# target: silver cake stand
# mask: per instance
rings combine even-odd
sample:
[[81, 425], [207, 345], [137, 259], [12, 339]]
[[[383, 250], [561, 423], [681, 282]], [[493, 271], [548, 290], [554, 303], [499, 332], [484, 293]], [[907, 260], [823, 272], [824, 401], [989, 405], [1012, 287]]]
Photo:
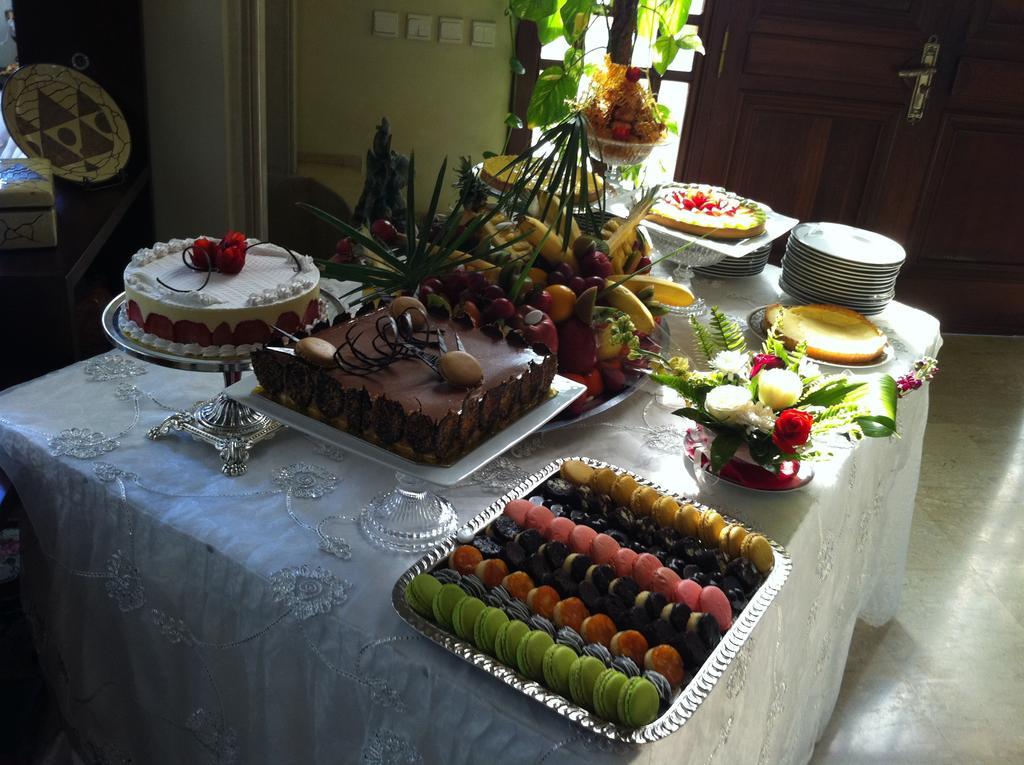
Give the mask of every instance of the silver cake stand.
[[[279, 422], [231, 398], [223, 391], [212, 399], [198, 402], [188, 411], [176, 412], [148, 431], [147, 437], [153, 440], [163, 438], [173, 431], [186, 433], [196, 440], [207, 443], [216, 449], [222, 460], [221, 472], [230, 477], [244, 475], [251, 450], [255, 444], [272, 437], [284, 426]], [[125, 296], [122, 292], [105, 307], [101, 319], [103, 330], [113, 345], [132, 356], [160, 366], [190, 371], [223, 373], [225, 388], [237, 382], [243, 373], [251, 369], [251, 360], [248, 353], [225, 359], [207, 359], [174, 354], [143, 345], [124, 333], [121, 326], [125, 310]]]

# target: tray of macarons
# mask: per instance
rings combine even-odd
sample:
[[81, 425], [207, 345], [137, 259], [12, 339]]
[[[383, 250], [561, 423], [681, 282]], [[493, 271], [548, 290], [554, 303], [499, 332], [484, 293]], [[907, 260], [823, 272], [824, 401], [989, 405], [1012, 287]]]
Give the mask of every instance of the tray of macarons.
[[405, 572], [393, 589], [393, 604], [400, 616], [425, 637], [586, 729], [618, 741], [643, 744], [664, 738], [682, 726], [696, 711], [737, 654], [788, 576], [792, 563], [783, 549], [763, 535], [705, 505], [666, 491], [633, 473], [587, 457], [559, 458], [511, 490]]

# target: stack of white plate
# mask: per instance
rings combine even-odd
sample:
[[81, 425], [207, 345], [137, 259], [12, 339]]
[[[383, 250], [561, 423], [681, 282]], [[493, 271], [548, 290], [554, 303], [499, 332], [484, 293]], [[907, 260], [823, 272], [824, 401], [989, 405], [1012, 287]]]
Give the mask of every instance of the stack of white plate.
[[789, 238], [782, 264], [782, 274], [779, 285], [789, 295], [809, 303], [829, 303], [845, 306], [865, 314], [876, 314], [884, 310], [895, 294], [895, 283], [905, 258], [905, 250], [898, 243], [880, 234], [835, 223], [803, 223], [794, 228]]
[[695, 266], [693, 270], [703, 276], [715, 278], [737, 278], [757, 275], [762, 272], [766, 265], [771, 251], [771, 242], [741, 257], [727, 257], [713, 265], [705, 266]]

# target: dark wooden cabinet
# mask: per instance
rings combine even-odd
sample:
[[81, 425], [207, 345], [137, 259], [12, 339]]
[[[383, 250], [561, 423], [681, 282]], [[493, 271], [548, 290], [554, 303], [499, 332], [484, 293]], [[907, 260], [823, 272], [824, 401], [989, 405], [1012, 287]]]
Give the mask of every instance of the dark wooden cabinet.
[[[760, 0], [721, 0], [713, 3], [705, 34], [710, 66], [704, 66], [681, 179], [719, 183], [803, 220], [831, 220], [864, 227], [890, 235], [908, 248], [908, 259], [897, 286], [897, 298], [939, 315], [946, 330], [1024, 333], [1024, 248], [1016, 231], [1017, 211], [1024, 207], [1024, 4], [1008, 0]], [[907, 113], [914, 80], [900, 76], [900, 70], [919, 68], [924, 44], [934, 37], [941, 47], [922, 119], [909, 123]]]
[[57, 200], [58, 246], [44, 249], [0, 251], [0, 321], [7, 330], [7, 352], [0, 370], [0, 388], [43, 374], [108, 347], [99, 330], [99, 312], [104, 301], [120, 291], [122, 269], [136, 250], [153, 242], [153, 219], [149, 169], [141, 6], [132, 2], [110, 4], [95, 0], [45, 0], [26, 2], [14, 1], [20, 64], [54, 63], [75, 67], [101, 84], [113, 97], [124, 113], [132, 135], [132, 155], [122, 178], [99, 188], [86, 188], [57, 179], [54, 186]]

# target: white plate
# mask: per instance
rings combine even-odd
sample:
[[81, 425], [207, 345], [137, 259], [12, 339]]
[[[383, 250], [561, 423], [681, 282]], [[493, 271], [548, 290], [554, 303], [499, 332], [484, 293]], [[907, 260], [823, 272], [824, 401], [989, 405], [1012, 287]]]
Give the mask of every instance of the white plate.
[[870, 263], [861, 263], [832, 256], [817, 250], [813, 250], [790, 237], [785, 243], [786, 249], [795, 251], [808, 260], [813, 260], [827, 266], [853, 273], [869, 273], [873, 274], [898, 273], [903, 264], [901, 263], [882, 265]]
[[907, 258], [904, 248], [893, 240], [878, 233], [841, 224], [824, 222], [800, 224], [794, 228], [792, 235], [796, 240], [809, 248], [837, 258], [861, 264], [883, 266], [900, 264]]
[[901, 269], [880, 270], [856, 269], [841, 265], [836, 261], [805, 254], [794, 245], [787, 246], [785, 253], [790, 259], [807, 267], [840, 275], [851, 279], [892, 280], [898, 277]]
[[881, 279], [858, 278], [807, 265], [800, 262], [787, 253], [782, 262], [783, 267], [787, 270], [800, 275], [811, 281], [820, 281], [824, 283], [838, 283], [854, 289], [860, 289], [869, 288], [876, 292], [883, 292], [893, 289], [896, 282], [896, 277]]
[[539, 428], [568, 406], [586, 387], [562, 376], [555, 376], [551, 386], [555, 394], [479, 444], [472, 450], [450, 466], [433, 465], [414, 462], [353, 435], [295, 411], [254, 392], [257, 381], [254, 375], [247, 375], [226, 390], [230, 397], [297, 430], [399, 472], [442, 486], [453, 486], [515, 445]]
[[788, 282], [798, 287], [807, 290], [856, 300], [860, 302], [870, 303], [891, 300], [896, 292], [893, 288], [882, 291], [872, 291], [876, 288], [868, 286], [856, 287], [837, 282], [821, 279], [808, 278], [791, 269], [787, 268], [783, 270], [783, 275]]
[[822, 303], [833, 303], [854, 309], [865, 315], [874, 315], [882, 312], [888, 306], [889, 300], [880, 305], [864, 305], [849, 301], [827, 300], [820, 297], [816, 297], [790, 285], [780, 278], [779, 284], [779, 288], [787, 294], [807, 304]]
[[[885, 365], [896, 357], [894, 350], [888, 340], [879, 359], [866, 364], [847, 365], [834, 363], [812, 358], [813, 362], [821, 366], [839, 369], [868, 369]], [[750, 313], [747, 319], [748, 326], [754, 334], [762, 340], [766, 338], [767, 334], [763, 327], [764, 315], [768, 306], [761, 306]]]

